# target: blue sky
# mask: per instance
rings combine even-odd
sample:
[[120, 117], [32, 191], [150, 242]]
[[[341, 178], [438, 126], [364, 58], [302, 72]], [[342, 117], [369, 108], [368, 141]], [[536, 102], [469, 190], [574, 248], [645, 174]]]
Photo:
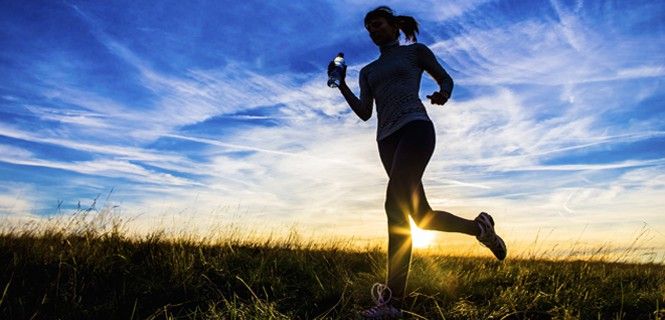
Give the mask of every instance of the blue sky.
[[[366, 11], [385, 3], [401, 14], [414, 16], [421, 24], [419, 41], [429, 46], [457, 83], [452, 100], [444, 107], [426, 105], [437, 130], [437, 148], [423, 180], [431, 205], [472, 219], [480, 210], [492, 213], [509, 245], [526, 248], [535, 241], [545, 249], [604, 245], [619, 248], [640, 246], [639, 259], [662, 259], [665, 242], [665, 118], [665, 4], [661, 1], [401, 1], [347, 1], [158, 1], [5, 1], [0, 16], [0, 212], [4, 220], [17, 223], [65, 213], [79, 206], [89, 206], [99, 196], [96, 208], [113, 207], [117, 214], [132, 220], [137, 229], [163, 228], [218, 232], [217, 226], [230, 223], [253, 232], [300, 230], [303, 236], [323, 235], [360, 240], [385, 239], [383, 200], [387, 179], [380, 165], [375, 141], [376, 119], [363, 123], [350, 110], [339, 93], [326, 87], [325, 65], [339, 51], [346, 52], [350, 81], [357, 94], [357, 71], [379, 55], [361, 24]], [[476, 240], [451, 234], [436, 235], [441, 248], [471, 248]], [[424, 75], [421, 98], [435, 90], [434, 82]]]

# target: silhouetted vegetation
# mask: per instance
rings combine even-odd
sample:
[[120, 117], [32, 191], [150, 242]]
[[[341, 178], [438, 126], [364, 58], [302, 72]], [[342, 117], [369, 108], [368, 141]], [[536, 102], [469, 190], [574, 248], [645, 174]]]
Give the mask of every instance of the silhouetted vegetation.
[[[23, 228], [4, 231], [0, 236], [0, 291], [0, 319], [349, 319], [353, 319], [362, 308], [372, 305], [369, 289], [373, 283], [382, 281], [385, 273], [385, 253], [377, 248], [360, 252], [346, 249], [343, 244], [318, 245], [287, 241], [248, 242], [239, 240], [209, 241], [185, 237], [174, 239], [155, 233], [139, 239], [127, 237], [114, 223], [104, 226], [79, 221], [60, 228]], [[414, 291], [405, 306], [412, 319], [663, 319], [665, 311], [665, 266], [657, 264], [633, 264], [596, 261], [542, 261], [535, 259], [509, 259], [503, 263], [481, 258], [415, 254], [409, 287]]]

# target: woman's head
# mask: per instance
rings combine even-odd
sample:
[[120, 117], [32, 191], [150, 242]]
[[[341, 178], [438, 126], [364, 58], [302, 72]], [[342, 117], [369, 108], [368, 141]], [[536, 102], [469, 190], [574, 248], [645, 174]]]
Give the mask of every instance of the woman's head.
[[395, 16], [393, 10], [386, 6], [380, 6], [366, 14], [364, 21], [365, 26], [373, 42], [379, 46], [387, 44], [394, 41], [399, 38], [399, 31], [402, 30], [404, 32], [406, 39], [416, 43], [416, 35], [419, 31], [417, 22], [413, 17], [407, 16]]

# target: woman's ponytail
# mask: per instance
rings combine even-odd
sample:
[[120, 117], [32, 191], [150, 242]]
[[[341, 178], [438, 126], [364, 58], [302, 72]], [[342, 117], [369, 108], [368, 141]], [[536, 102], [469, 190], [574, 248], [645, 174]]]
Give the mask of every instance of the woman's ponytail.
[[404, 32], [406, 39], [412, 42], [416, 42], [417, 40], [416, 36], [419, 32], [418, 25], [417, 21], [413, 17], [409, 16], [398, 16], [395, 17], [398, 27]]

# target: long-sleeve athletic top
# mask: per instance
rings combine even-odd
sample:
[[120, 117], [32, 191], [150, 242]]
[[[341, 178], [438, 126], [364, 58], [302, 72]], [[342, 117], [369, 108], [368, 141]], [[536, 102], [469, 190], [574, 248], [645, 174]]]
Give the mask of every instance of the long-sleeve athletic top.
[[359, 77], [360, 93], [360, 107], [370, 114], [375, 100], [378, 120], [377, 140], [384, 139], [410, 121], [419, 120], [431, 121], [419, 96], [420, 83], [423, 71], [427, 71], [439, 85], [440, 89], [451, 95], [453, 87], [453, 80], [438, 62], [430, 49], [425, 45], [418, 43], [402, 46], [396, 41], [381, 48], [381, 53], [379, 58], [361, 69]]

